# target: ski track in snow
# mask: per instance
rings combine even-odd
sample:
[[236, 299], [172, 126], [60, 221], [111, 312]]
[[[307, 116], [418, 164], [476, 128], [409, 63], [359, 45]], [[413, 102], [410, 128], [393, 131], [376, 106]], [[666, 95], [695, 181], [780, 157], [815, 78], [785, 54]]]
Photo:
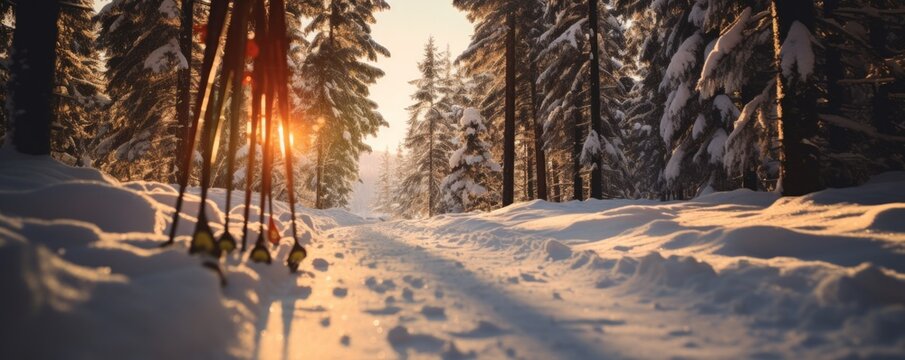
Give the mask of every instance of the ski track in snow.
[[[69, 168], [45, 159], [0, 156], [0, 206], [0, 289], [4, 295], [0, 301], [0, 357], [91, 358], [145, 357], [150, 358], [362, 359], [481, 358], [552, 359], [693, 358], [776, 358], [905, 357], [905, 192], [905, 173], [887, 173], [858, 188], [828, 190], [803, 197], [785, 198], [742, 190], [708, 195], [686, 202], [615, 200], [562, 203], [526, 202], [488, 213], [444, 215], [425, 220], [371, 222], [341, 210], [297, 209], [310, 256], [294, 276], [282, 265], [290, 245], [288, 207], [274, 203], [283, 240], [274, 250], [274, 266], [255, 264], [231, 257], [221, 263], [229, 285], [218, 293], [215, 277], [184, 251], [200, 202], [190, 194], [175, 248], [158, 249], [169, 227], [175, 193], [169, 185], [141, 182], [121, 184], [90, 170]], [[212, 189], [207, 207], [216, 232], [222, 229], [224, 190]], [[229, 210], [234, 234], [240, 230], [242, 206]], [[55, 347], [44, 346], [47, 337], [54, 339]]]

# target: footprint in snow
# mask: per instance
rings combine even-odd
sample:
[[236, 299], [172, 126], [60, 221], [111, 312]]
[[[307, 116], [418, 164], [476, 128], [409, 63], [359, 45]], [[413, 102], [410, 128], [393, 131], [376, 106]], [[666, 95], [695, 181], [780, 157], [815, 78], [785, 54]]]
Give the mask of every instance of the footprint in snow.
[[528, 282], [536, 282], [545, 283], [546, 281], [542, 279], [535, 277], [533, 274], [523, 273], [520, 275], [522, 280]]
[[434, 320], [446, 320], [445, 308], [443, 307], [425, 305], [422, 307], [421, 312], [427, 319]]
[[396, 287], [395, 283], [391, 280], [386, 279], [379, 282], [375, 277], [371, 276], [365, 280], [365, 285], [370, 289], [375, 292], [382, 294], [390, 290], [394, 290]]
[[403, 299], [407, 301], [408, 302], [413, 302], [414, 300], [414, 294], [412, 290], [407, 287], [403, 289], [402, 294]]
[[570, 258], [572, 254], [572, 251], [570, 247], [558, 241], [552, 239], [547, 241], [544, 245], [544, 249], [547, 254], [547, 258], [555, 261], [564, 260]]
[[407, 349], [412, 349], [419, 352], [438, 353], [442, 350], [446, 342], [439, 338], [430, 335], [418, 334], [411, 334], [406, 327], [400, 324], [388, 331], [387, 340], [399, 354], [405, 354]]
[[303, 300], [308, 298], [311, 294], [313, 289], [309, 286], [300, 286], [294, 290], [295, 294], [298, 298], [299, 298]]
[[420, 289], [424, 287], [424, 280], [421, 278], [417, 278], [413, 277], [410, 275], [406, 275], [403, 277], [403, 281], [404, 281], [413, 287], [417, 289]]
[[313, 267], [317, 270], [322, 272], [326, 272], [327, 271], [329, 267], [329, 263], [324, 259], [320, 258], [315, 258], [312, 262]]
[[461, 338], [484, 338], [496, 336], [506, 333], [506, 331], [495, 324], [491, 322], [482, 320], [478, 324], [474, 329], [468, 331], [462, 332], [457, 332], [449, 333], [452, 335]]
[[463, 352], [458, 349], [454, 342], [449, 341], [441, 353], [441, 358], [445, 360], [455, 360], [476, 359], [476, 354], [474, 350]]
[[390, 305], [386, 305], [384, 308], [378, 309], [368, 309], [363, 311], [367, 313], [373, 315], [378, 315], [383, 316], [394, 315], [398, 313], [402, 310], [400, 307]]
[[348, 294], [348, 290], [347, 288], [337, 287], [333, 289], [333, 295], [340, 298], [344, 298]]
[[348, 347], [350, 344], [350, 342], [351, 340], [349, 335], [343, 335], [340, 339], [340, 343], [344, 346]]
[[675, 337], [688, 336], [692, 334], [692, 331], [690, 327], [686, 326], [685, 327], [668, 332], [668, 336]]

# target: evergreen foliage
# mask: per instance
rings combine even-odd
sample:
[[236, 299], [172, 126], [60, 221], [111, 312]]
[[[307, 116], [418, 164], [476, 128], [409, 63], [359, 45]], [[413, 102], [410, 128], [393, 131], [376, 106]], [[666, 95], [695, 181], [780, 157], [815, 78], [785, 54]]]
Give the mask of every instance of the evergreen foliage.
[[364, 141], [367, 136], [375, 135], [380, 126], [387, 126], [386, 122], [377, 111], [377, 104], [370, 100], [368, 86], [384, 75], [382, 71], [365, 61], [376, 61], [378, 56], [389, 56], [389, 51], [372, 39], [370, 26], [375, 22], [374, 13], [389, 9], [387, 2], [380, 0], [357, 1], [349, 0], [335, 0], [318, 4], [317, 11], [305, 29], [312, 39], [309, 53], [301, 69], [301, 93], [306, 102], [303, 112], [308, 119], [316, 119], [312, 129], [316, 132], [316, 171], [312, 176], [316, 195], [315, 208], [343, 207], [347, 205], [352, 189], [351, 183], [358, 179], [358, 157], [361, 152], [372, 150]]

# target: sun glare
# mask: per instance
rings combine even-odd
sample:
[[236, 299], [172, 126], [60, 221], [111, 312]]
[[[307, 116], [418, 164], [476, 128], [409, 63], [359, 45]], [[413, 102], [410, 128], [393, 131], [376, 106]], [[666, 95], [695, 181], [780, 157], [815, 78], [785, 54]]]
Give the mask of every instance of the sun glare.
[[286, 155], [286, 149], [284, 137], [284, 132], [283, 125], [279, 124], [278, 128], [278, 132], [280, 145], [281, 154], [284, 156]]

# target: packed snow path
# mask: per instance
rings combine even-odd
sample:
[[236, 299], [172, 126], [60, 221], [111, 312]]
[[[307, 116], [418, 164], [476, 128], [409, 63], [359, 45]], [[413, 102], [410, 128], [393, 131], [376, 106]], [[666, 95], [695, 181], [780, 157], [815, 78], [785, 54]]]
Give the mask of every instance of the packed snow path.
[[647, 298], [632, 296], [616, 296], [579, 279], [563, 279], [558, 276], [562, 269], [547, 270], [539, 263], [455, 243], [457, 238], [431, 237], [429, 228], [420, 228], [413, 222], [402, 224], [395, 222], [338, 228], [325, 234], [324, 241], [312, 249], [311, 271], [298, 280], [299, 288], [271, 299], [268, 313], [260, 318], [256, 354], [263, 359], [342, 358], [431, 358], [460, 359], [477, 357], [547, 359], [553, 358], [596, 359], [629, 357], [666, 358], [678, 356], [730, 357], [741, 354], [744, 331], [735, 321], [720, 314], [696, 316], [694, 324], [708, 329], [705, 337], [697, 336], [689, 326], [687, 314]]

